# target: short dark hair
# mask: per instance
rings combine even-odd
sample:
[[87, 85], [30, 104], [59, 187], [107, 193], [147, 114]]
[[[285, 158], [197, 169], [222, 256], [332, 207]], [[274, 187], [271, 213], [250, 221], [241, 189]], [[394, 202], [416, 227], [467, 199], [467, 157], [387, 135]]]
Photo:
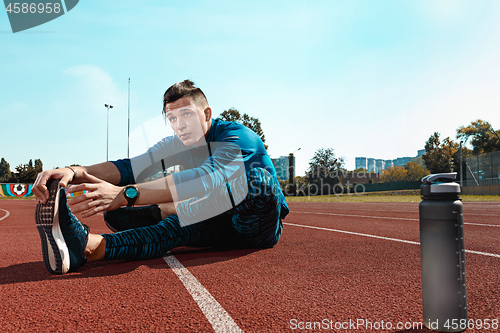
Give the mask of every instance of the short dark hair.
[[176, 83], [168, 88], [164, 94], [163, 103], [163, 113], [165, 113], [165, 107], [167, 103], [172, 103], [184, 97], [191, 97], [194, 103], [199, 106], [208, 105], [207, 99], [205, 95], [200, 88], [195, 87], [193, 82], [188, 79], [184, 80], [184, 81]]

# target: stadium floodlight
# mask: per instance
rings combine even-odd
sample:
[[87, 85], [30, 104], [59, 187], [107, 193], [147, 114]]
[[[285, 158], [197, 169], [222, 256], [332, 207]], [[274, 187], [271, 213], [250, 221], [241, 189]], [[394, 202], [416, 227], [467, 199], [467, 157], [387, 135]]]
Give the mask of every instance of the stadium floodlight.
[[111, 105], [105, 104], [105, 106], [107, 109], [107, 140], [106, 157], [106, 161], [109, 161], [108, 155], [109, 153], [109, 109], [114, 107]]
[[463, 169], [462, 171], [463, 163], [463, 157], [462, 146], [465, 146], [469, 137], [468, 135], [465, 140], [466, 141], [460, 141], [460, 186], [463, 187]]

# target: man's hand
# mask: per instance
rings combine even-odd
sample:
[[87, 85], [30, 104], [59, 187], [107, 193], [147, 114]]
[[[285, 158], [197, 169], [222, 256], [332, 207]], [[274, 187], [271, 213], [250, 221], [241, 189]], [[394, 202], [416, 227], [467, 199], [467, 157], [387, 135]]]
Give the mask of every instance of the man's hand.
[[82, 176], [89, 182], [78, 185], [72, 186], [69, 190], [70, 193], [84, 191], [88, 192], [68, 201], [68, 204], [74, 214], [82, 212], [82, 217], [89, 217], [99, 212], [104, 211], [113, 210], [127, 205], [127, 201], [123, 194], [123, 188], [109, 183], [91, 175], [85, 172], [84, 171]]
[[66, 187], [71, 181], [73, 179], [74, 173], [71, 169], [67, 168], [57, 169], [44, 171], [38, 174], [35, 182], [32, 188], [32, 192], [35, 196], [39, 204], [45, 204], [49, 197], [49, 192], [46, 185], [49, 179], [60, 179], [60, 186]]

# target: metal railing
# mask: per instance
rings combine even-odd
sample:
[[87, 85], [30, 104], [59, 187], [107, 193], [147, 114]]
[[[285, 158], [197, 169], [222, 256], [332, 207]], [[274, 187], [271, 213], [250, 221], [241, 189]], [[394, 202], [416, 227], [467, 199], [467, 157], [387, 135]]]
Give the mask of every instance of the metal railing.
[[476, 186], [481, 186], [496, 185], [500, 185], [500, 178], [487, 178], [489, 179], [485, 179], [471, 180], [464, 181], [462, 185], [463, 187]]

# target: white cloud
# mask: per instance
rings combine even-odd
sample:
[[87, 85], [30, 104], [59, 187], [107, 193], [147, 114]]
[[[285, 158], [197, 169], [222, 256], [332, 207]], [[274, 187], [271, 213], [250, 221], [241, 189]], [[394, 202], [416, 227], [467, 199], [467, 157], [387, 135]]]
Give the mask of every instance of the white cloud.
[[71, 90], [72, 95], [71, 97], [79, 100], [90, 109], [86, 111], [97, 111], [101, 112], [104, 107], [104, 104], [110, 104], [116, 107], [121, 108], [127, 106], [127, 93], [120, 90], [109, 73], [108, 73], [103, 69], [94, 65], [78, 65], [62, 71], [64, 74], [70, 77], [77, 78], [76, 83]]

